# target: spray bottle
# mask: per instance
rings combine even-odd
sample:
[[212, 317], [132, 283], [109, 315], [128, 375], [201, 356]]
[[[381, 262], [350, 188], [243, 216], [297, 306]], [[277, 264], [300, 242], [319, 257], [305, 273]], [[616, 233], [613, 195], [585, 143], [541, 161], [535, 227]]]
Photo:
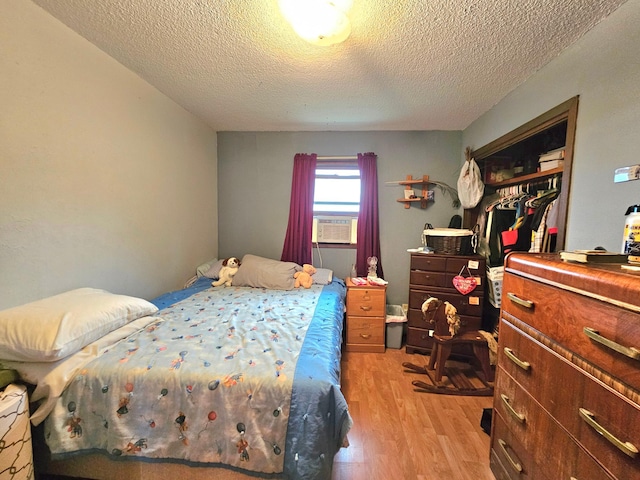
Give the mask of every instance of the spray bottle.
[[633, 205], [627, 208], [622, 247], [622, 253], [632, 255], [640, 255], [640, 205]]

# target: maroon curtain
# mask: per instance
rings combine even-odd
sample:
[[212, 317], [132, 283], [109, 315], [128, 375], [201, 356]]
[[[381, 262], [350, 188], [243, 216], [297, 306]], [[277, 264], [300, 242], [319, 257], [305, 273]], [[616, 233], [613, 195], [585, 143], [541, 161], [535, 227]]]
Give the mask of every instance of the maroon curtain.
[[384, 278], [380, 249], [379, 225], [378, 202], [377, 157], [374, 153], [358, 154], [358, 164], [360, 172], [361, 184], [360, 207], [358, 218], [357, 232], [356, 268], [358, 276], [366, 276], [368, 269], [367, 259], [372, 256], [378, 257], [377, 274], [380, 278]]
[[294, 158], [289, 218], [282, 254], [280, 260], [294, 262], [300, 265], [312, 263], [312, 241], [313, 209], [315, 178], [315, 172], [317, 160], [317, 154], [296, 154]]

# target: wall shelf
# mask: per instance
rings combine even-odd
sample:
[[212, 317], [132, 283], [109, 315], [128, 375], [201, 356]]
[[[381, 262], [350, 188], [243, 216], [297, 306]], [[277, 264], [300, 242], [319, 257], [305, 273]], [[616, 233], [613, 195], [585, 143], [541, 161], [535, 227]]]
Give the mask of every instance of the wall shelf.
[[421, 179], [414, 179], [411, 175], [407, 175], [405, 180], [398, 182], [399, 185], [405, 186], [405, 191], [413, 190], [413, 187], [418, 186], [421, 188], [421, 196], [416, 195], [415, 198], [405, 198], [397, 199], [397, 202], [404, 203], [404, 208], [409, 209], [412, 203], [420, 203], [420, 208], [427, 208], [427, 201], [433, 201], [433, 192], [428, 191], [429, 175], [423, 175]]

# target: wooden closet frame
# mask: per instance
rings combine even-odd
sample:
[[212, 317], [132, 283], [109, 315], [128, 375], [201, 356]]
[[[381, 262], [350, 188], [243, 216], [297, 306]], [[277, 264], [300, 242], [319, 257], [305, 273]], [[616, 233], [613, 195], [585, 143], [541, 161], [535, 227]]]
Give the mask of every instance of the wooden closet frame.
[[[472, 156], [479, 165], [483, 164], [484, 159], [562, 122], [567, 121], [564, 165], [562, 171], [562, 186], [558, 203], [561, 208], [558, 212], [558, 233], [556, 245], [556, 251], [564, 248], [566, 232], [568, 205], [571, 179], [579, 96], [575, 96], [506, 134], [484, 146], [472, 151]], [[539, 172], [532, 174], [513, 178], [507, 181], [489, 185], [493, 188], [524, 183], [536, 178], [543, 178], [549, 176], [549, 172]], [[471, 228], [476, 224], [480, 208], [477, 206], [472, 209], [464, 209], [463, 224], [465, 228]]]

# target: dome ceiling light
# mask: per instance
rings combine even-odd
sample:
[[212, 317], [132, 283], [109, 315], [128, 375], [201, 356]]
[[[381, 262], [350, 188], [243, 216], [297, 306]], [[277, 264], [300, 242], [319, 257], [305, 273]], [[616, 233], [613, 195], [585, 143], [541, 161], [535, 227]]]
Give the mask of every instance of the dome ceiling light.
[[351, 32], [351, 25], [347, 14], [354, 0], [279, 0], [279, 6], [284, 16], [299, 36], [306, 41], [314, 45], [327, 46], [342, 42], [348, 38]]

